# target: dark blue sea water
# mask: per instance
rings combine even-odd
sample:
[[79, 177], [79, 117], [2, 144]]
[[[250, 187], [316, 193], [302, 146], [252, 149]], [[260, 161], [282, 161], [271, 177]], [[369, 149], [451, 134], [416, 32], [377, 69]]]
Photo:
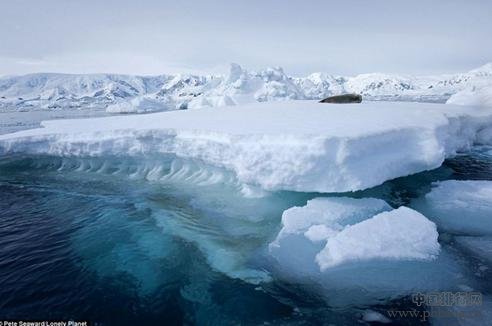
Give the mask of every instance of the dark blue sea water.
[[[259, 198], [244, 197], [232, 176], [188, 162], [179, 162], [175, 158], [123, 157], [83, 158], [66, 158], [46, 156], [18, 156], [0, 158], [0, 319], [79, 319], [111, 325], [142, 324], [254, 325], [263, 324], [287, 325], [328, 324], [345, 325], [360, 324], [361, 312], [368, 308], [379, 311], [395, 307], [418, 308], [405, 298], [383, 302], [375, 306], [330, 307], [323, 298], [301, 286], [277, 279], [269, 271], [269, 261], [262, 252], [278, 231], [283, 210], [295, 205], [303, 205], [309, 199], [320, 195], [282, 192]], [[372, 196], [385, 199], [393, 206], [406, 205], [429, 190], [432, 181], [450, 179], [475, 179], [492, 180], [492, 163], [489, 149], [479, 148], [472, 152], [449, 160], [439, 169], [391, 181], [373, 189], [348, 195], [356, 197]], [[154, 182], [151, 176], [167, 174], [172, 169], [176, 169], [171, 178]], [[396, 324], [423, 324], [413, 319], [393, 319]], [[485, 279], [481, 279], [482, 291], [491, 291]]]

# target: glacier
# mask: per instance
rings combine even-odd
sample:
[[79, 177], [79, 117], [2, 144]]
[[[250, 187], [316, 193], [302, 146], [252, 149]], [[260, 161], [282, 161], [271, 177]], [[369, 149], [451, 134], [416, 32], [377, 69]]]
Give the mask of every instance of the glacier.
[[247, 104], [228, 108], [174, 111], [134, 116], [117, 116], [85, 119], [44, 121], [43, 127], [0, 136], [0, 155], [17, 153], [94, 156], [108, 154], [174, 155], [180, 158], [195, 160], [233, 172], [241, 183], [269, 191], [286, 190], [309, 192], [342, 192], [360, 190], [376, 186], [388, 180], [439, 167], [445, 159], [478, 143], [491, 144], [492, 112], [489, 108], [417, 103], [371, 102], [359, 104], [328, 105], [310, 101], [277, 101], [275, 102]]
[[[93, 109], [107, 111], [111, 113], [142, 113], [182, 109], [239, 105], [254, 102], [321, 99], [328, 96], [351, 92], [359, 93], [367, 100], [428, 102], [466, 104], [477, 102], [490, 106], [490, 90], [492, 83], [492, 62], [476, 69], [464, 73], [430, 76], [416, 76], [376, 73], [362, 74], [355, 76], [337, 76], [319, 72], [303, 77], [291, 77], [280, 67], [269, 68], [255, 72], [246, 70], [237, 64], [231, 64], [228, 72], [222, 75], [199, 75], [187, 74], [144, 76], [105, 74], [72, 75], [68, 74], [40, 73], [21, 76], [0, 76], [0, 112], [43, 110]], [[489, 100], [476, 100], [476, 96]], [[483, 96], [476, 90], [482, 90]]]

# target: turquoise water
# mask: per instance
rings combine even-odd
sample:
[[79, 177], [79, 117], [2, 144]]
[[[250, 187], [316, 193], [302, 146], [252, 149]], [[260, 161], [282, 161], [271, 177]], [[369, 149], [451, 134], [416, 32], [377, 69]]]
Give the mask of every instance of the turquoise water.
[[[232, 174], [195, 162], [183, 161], [173, 157], [136, 157], [66, 158], [47, 156], [17, 156], [0, 158], [0, 293], [0, 314], [1, 318], [84, 319], [110, 324], [154, 323], [215, 325], [246, 324], [359, 324], [362, 311], [368, 308], [381, 311], [394, 307], [408, 307], [419, 309], [407, 298], [383, 301], [375, 305], [332, 307], [325, 298], [305, 286], [279, 278], [266, 251], [267, 246], [279, 231], [281, 214], [286, 209], [321, 195], [312, 193], [280, 192], [265, 194], [256, 189], [248, 189], [248, 197]], [[488, 148], [477, 148], [471, 153], [448, 160], [440, 169], [394, 180], [367, 191], [337, 195], [382, 198], [395, 207], [406, 205], [429, 190], [432, 181], [450, 179], [479, 179], [492, 180], [492, 164]], [[474, 282], [484, 294], [490, 292], [489, 274], [473, 275], [479, 266], [474, 258], [462, 253], [449, 241], [441, 239], [441, 244], [461, 264], [467, 267]], [[394, 322], [410, 325], [416, 321], [403, 318]]]

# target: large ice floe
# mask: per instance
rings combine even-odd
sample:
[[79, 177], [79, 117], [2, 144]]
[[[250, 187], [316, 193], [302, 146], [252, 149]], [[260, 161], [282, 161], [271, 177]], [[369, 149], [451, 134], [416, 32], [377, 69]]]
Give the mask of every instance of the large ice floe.
[[492, 110], [487, 108], [434, 104], [381, 102], [339, 105], [320, 104], [314, 101], [285, 101], [242, 105], [234, 107], [166, 112], [136, 116], [124, 116], [71, 120], [46, 121], [42, 123], [43, 128], [28, 130], [0, 136], [0, 154], [18, 153], [95, 156], [109, 154], [125, 155], [142, 154], [146, 155], [169, 154], [180, 158], [194, 160], [231, 171], [236, 175], [239, 182], [268, 190], [289, 190], [309, 192], [342, 192], [359, 190], [375, 186], [387, 180], [439, 167], [446, 158], [477, 143], [490, 143], [492, 139]]
[[465, 181], [449, 180], [433, 184], [434, 188], [423, 198], [415, 201], [414, 205], [417, 209], [436, 222], [441, 229], [454, 233], [468, 235], [492, 235], [492, 181], [477, 181], [473, 180]]
[[384, 201], [372, 198], [320, 197], [309, 201], [303, 207], [293, 207], [285, 211], [282, 216], [282, 227], [276, 238], [269, 246], [269, 253], [273, 259], [277, 277], [283, 278], [309, 285], [318, 284], [318, 290], [327, 296], [332, 305], [345, 305], [348, 297], [350, 304], [365, 303], [380, 299], [402, 296], [417, 290], [434, 290], [455, 285], [460, 276], [459, 267], [451, 261], [448, 253], [441, 252], [436, 225], [418, 212], [403, 206], [394, 210]]

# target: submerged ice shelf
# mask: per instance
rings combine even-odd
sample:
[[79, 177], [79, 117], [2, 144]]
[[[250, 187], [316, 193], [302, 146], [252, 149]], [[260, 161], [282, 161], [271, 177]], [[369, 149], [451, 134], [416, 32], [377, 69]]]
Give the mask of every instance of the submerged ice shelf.
[[43, 128], [28, 130], [0, 136], [0, 154], [20, 153], [66, 155], [86, 155], [95, 156], [109, 154], [125, 155], [142, 154], [171, 154], [181, 158], [196, 160], [234, 172], [240, 182], [270, 190], [289, 190], [309, 192], [340, 192], [360, 190], [378, 185], [387, 180], [439, 167], [446, 158], [477, 143], [492, 143], [492, 110], [485, 108], [435, 104], [379, 102], [342, 105], [326, 105], [311, 101], [287, 101], [243, 105], [235, 107], [167, 112], [135, 116], [123, 116], [88, 119], [48, 121], [42, 123]]

